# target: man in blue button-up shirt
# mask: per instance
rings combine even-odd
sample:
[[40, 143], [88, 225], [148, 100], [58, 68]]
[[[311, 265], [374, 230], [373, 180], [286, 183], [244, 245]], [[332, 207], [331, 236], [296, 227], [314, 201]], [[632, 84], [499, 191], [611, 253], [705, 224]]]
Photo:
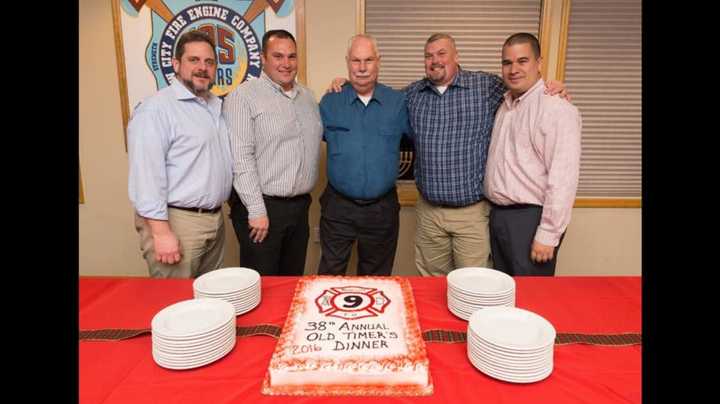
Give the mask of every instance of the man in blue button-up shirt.
[[329, 93], [322, 98], [320, 106], [328, 157], [327, 162], [328, 184], [321, 198], [320, 238], [322, 253], [318, 274], [345, 275], [353, 242], [358, 241], [358, 275], [390, 275], [397, 245], [399, 225], [399, 204], [395, 186], [399, 164], [399, 146], [403, 134], [409, 133], [405, 94], [377, 82], [380, 64], [380, 57], [375, 39], [368, 35], [356, 35], [351, 40], [346, 58], [350, 82], [338, 93]]
[[129, 184], [129, 197], [136, 211], [135, 224], [141, 239], [141, 249], [152, 277], [194, 277], [222, 266], [225, 244], [225, 233], [221, 207], [230, 195], [232, 183], [232, 163], [227, 126], [221, 114], [221, 100], [210, 92], [215, 77], [216, 67], [215, 47], [207, 36], [201, 32], [191, 31], [180, 37], [172, 63], [176, 74], [173, 83], [142, 102], [135, 110], [128, 126]]

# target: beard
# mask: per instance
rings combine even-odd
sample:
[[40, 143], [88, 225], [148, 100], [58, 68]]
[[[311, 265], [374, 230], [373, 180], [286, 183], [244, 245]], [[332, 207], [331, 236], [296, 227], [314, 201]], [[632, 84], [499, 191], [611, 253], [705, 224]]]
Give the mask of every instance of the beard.
[[195, 95], [201, 97], [206, 95], [214, 85], [214, 82], [211, 80], [207, 86], [207, 87], [200, 86], [196, 86], [192, 80], [192, 77], [197, 77], [211, 79], [207, 72], [200, 72], [198, 73], [192, 74], [191, 78], [187, 79], [181, 78], [182, 83]]
[[[447, 75], [447, 70], [443, 67], [445, 66], [440, 66], [434, 65], [431, 70], [427, 75], [431, 82], [436, 83], [434, 84], [440, 83], [445, 80]], [[436, 68], [440, 67], [440, 69], [439, 70]]]

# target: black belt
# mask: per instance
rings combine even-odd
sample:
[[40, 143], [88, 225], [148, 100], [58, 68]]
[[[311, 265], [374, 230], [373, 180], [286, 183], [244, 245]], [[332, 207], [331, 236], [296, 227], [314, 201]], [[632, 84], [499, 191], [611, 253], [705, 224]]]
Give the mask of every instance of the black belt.
[[223, 207], [221, 206], [210, 209], [205, 208], [187, 207], [168, 205], [169, 208], [171, 208], [189, 211], [199, 213], [209, 213], [213, 214], [218, 212]]
[[290, 201], [298, 199], [307, 198], [309, 194], [301, 194], [299, 195], [286, 197], [282, 196], [274, 196], [263, 194], [263, 198], [271, 200], [286, 201]]
[[351, 198], [343, 194], [338, 191], [328, 183], [328, 187], [337, 195], [342, 198], [361, 206], [371, 205], [379, 202], [384, 199], [390, 194], [397, 191], [395, 185], [387, 192], [381, 196], [377, 198], [373, 199], [357, 199]]
[[347, 199], [356, 204], [362, 206], [371, 205], [376, 203], [383, 199], [383, 198], [372, 199], [368, 200], [356, 199], [346, 198], [348, 197], [343, 196], [343, 198]]
[[510, 210], [516, 209], [537, 208], [542, 208], [542, 206], [534, 204], [521, 204], [501, 205], [493, 204], [492, 207], [493, 209]]
[[464, 205], [452, 205], [440, 203], [434, 203], [426, 200], [426, 202], [432, 206], [442, 208], [452, 209], [456, 209], [468, 207], [481, 202], [485, 199], [481, 198], [480, 200]]

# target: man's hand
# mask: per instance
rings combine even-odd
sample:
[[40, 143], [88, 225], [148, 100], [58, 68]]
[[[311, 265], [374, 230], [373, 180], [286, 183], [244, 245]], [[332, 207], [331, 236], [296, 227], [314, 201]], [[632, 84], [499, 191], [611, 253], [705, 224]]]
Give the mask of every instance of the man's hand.
[[179, 241], [172, 231], [164, 234], [153, 235], [153, 242], [155, 253], [155, 260], [164, 264], [172, 265], [180, 262], [182, 255], [181, 247]]
[[178, 239], [171, 229], [167, 220], [160, 220], [145, 218], [146, 223], [150, 226], [153, 242], [153, 246], [155, 253], [154, 259], [163, 264], [173, 265], [179, 262], [182, 257], [182, 250]]
[[546, 83], [545, 93], [551, 95], [558, 95], [562, 98], [566, 99], [569, 103], [571, 101], [571, 97], [567, 91], [563, 82], [555, 80], [548, 80]]
[[554, 253], [554, 248], [556, 247], [545, 245], [536, 241], [533, 241], [531, 252], [531, 261], [538, 263], [544, 263], [552, 260]]
[[248, 219], [248, 225], [250, 229], [249, 237], [254, 243], [258, 243], [264, 241], [268, 234], [269, 230], [269, 220], [268, 216], [263, 216], [256, 218], [252, 219]]
[[339, 77], [334, 79], [333, 80], [330, 85], [326, 91], [326, 93], [334, 92], [335, 93], [340, 92], [342, 89], [342, 85], [346, 83], [348, 79]]

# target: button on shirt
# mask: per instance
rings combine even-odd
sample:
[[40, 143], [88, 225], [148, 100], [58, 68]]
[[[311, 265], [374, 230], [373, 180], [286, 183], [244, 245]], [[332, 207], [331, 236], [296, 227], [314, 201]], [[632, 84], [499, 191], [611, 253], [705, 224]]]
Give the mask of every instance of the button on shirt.
[[557, 246], [560, 238], [569, 223], [578, 183], [581, 148], [581, 117], [577, 108], [562, 98], [544, 94], [545, 82], [541, 79], [523, 95], [514, 100], [508, 91], [497, 114], [489, 152], [485, 184], [487, 198], [499, 205], [522, 204], [533, 204], [543, 206], [541, 221], [534, 238], [544, 245]]
[[381, 84], [377, 84], [369, 101], [366, 106], [358, 96], [354, 88], [347, 83], [339, 93], [328, 93], [320, 101], [320, 110], [324, 127], [324, 139], [327, 143], [328, 159], [327, 163], [328, 179], [334, 189], [349, 198], [367, 200], [376, 199], [386, 194], [395, 184], [399, 168], [399, 146], [403, 134], [409, 132], [406, 101], [403, 93]]
[[487, 154], [495, 113], [503, 98], [506, 88], [498, 76], [485, 73], [459, 70], [455, 78], [442, 95], [427, 78], [410, 84], [406, 89], [410, 122], [414, 134], [415, 158], [415, 178], [418, 188], [424, 199], [434, 204], [454, 206], [467, 206], [483, 199], [483, 179]]
[[233, 159], [234, 188], [246, 208], [250, 219], [267, 215], [262, 195], [289, 197], [308, 193], [313, 189], [318, 175], [319, 148], [322, 135], [322, 125], [318, 106], [311, 91], [302, 85], [295, 83], [292, 90], [286, 94], [280, 85], [274, 82], [263, 72], [260, 78], [248, 80], [226, 97], [223, 112], [230, 128], [230, 140]]
[[168, 220], [167, 205], [211, 209], [221, 206], [229, 197], [232, 184], [232, 164], [227, 126], [221, 115], [221, 99], [211, 94], [207, 102], [201, 97], [195, 96], [180, 81], [174, 81], [171, 85], [162, 89], [141, 103], [134, 111], [128, 127], [129, 183], [129, 197], [138, 214], [143, 217], [159, 220]]

